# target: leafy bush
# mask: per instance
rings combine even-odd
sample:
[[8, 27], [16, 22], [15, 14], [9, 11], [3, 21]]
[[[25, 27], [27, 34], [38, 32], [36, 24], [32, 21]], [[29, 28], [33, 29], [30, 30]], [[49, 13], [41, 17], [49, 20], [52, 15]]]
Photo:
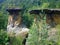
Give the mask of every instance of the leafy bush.
[[2, 30], [0, 30], [0, 45], [8, 45], [9, 43], [9, 39], [7, 35], [6, 31]]
[[22, 38], [18, 36], [16, 37], [11, 37], [10, 40], [10, 45], [22, 45]]
[[0, 29], [6, 29], [7, 23], [7, 17], [8, 19], [7, 14], [2, 13], [4, 12], [0, 12]]
[[38, 30], [36, 25], [34, 24], [36, 23], [34, 23], [31, 28], [30, 31], [29, 36], [27, 41], [29, 45], [32, 45], [30, 44], [34, 45], [38, 45]]
[[[48, 35], [47, 34], [46, 22], [45, 17], [43, 21], [42, 18], [39, 22], [39, 20], [33, 22], [33, 24], [30, 29], [29, 36], [27, 41], [29, 45], [32, 45], [30, 44], [35, 45], [40, 45], [38, 44], [45, 45], [46, 44], [46, 40], [48, 39], [46, 39]], [[37, 18], [38, 18], [38, 17], [37, 16]], [[40, 20], [40, 17], [39, 18]]]
[[29, 15], [29, 13], [27, 12], [25, 12], [22, 17], [23, 23], [24, 24], [29, 28], [32, 24], [33, 20], [33, 16]]
[[[58, 30], [57, 35], [56, 35], [50, 38], [53, 40], [49, 40], [48, 39], [49, 35], [48, 37], [48, 32], [50, 29], [49, 30], [47, 29], [46, 18], [42, 20], [35, 23], [34, 21], [33, 24], [30, 29], [29, 36], [27, 40], [27, 44], [32, 45], [30, 44], [35, 45], [60, 45], [60, 35], [59, 37], [60, 33], [60, 26], [56, 26], [58, 27]], [[38, 30], [39, 30], [39, 31], [38, 32]], [[50, 34], [50, 36], [51, 36], [51, 35]], [[55, 39], [53, 39], [53, 38], [54, 38]]]

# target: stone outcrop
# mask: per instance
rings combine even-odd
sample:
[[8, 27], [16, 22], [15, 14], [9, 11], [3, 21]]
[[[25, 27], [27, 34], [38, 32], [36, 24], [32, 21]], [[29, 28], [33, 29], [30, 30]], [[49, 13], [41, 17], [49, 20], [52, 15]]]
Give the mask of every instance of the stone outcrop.
[[[27, 29], [26, 26], [23, 24], [22, 23], [21, 13], [19, 13], [23, 10], [22, 9], [16, 8], [14, 9], [7, 9], [7, 10], [9, 13], [8, 23], [7, 28], [7, 33], [9, 36], [10, 37], [19, 37], [23, 38], [23, 42], [26, 37], [29, 31], [28, 27]], [[25, 43], [25, 42], [24, 41], [24, 43]]]

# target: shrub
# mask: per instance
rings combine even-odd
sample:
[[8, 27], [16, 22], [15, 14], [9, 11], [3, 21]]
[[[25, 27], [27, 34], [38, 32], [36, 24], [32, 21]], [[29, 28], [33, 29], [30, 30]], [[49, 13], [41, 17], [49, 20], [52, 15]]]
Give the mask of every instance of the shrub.
[[18, 35], [18, 37], [11, 37], [10, 40], [10, 45], [22, 45], [22, 37], [21, 39]]
[[2, 30], [0, 30], [0, 45], [8, 45], [9, 43], [9, 39], [7, 35], [6, 31]]

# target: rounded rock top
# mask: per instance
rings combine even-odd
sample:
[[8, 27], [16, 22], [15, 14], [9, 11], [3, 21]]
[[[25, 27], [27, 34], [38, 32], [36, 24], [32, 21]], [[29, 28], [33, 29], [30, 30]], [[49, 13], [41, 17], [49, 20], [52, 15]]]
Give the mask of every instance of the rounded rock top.
[[9, 14], [20, 14], [18, 13], [23, 11], [23, 9], [21, 8], [9, 8], [5, 10], [9, 12]]
[[15, 12], [15, 11], [19, 12], [24, 10], [21, 8], [10, 8], [5, 10], [9, 12]]

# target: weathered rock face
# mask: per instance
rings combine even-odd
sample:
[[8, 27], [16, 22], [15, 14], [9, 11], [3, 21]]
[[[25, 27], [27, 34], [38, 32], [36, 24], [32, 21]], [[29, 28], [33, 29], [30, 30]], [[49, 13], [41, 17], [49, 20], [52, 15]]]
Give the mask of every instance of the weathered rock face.
[[14, 15], [9, 15], [8, 21], [8, 25], [12, 25], [11, 24], [14, 26], [22, 24], [21, 23], [21, 16], [19, 14], [18, 16]]
[[7, 28], [7, 34], [11, 37], [22, 37], [20, 38], [25, 39], [27, 34], [28, 34], [29, 30], [30, 29], [26, 28], [27, 27], [23, 24], [22, 23], [22, 19], [20, 15], [19, 16], [19, 11], [22, 11], [19, 9], [10, 9], [6, 10], [8, 11], [10, 15], [9, 15]]
[[10, 36], [12, 32], [12, 36], [14, 33], [14, 37], [15, 36], [19, 35], [19, 33], [25, 34], [23, 33], [25, 30], [27, 34], [28, 30], [29, 29], [25, 28], [27, 27], [22, 24], [22, 19], [20, 15], [19, 16], [19, 12], [22, 10], [20, 9], [7, 9], [7, 10], [9, 13], [10, 14], [8, 20], [7, 31]]
[[[52, 25], [50, 26], [55, 26], [56, 24], [60, 25], [60, 20], [59, 22], [60, 18], [60, 15], [58, 14], [52, 14], [54, 15], [50, 15], [50, 18], [48, 15], [46, 18], [47, 25], [48, 24]], [[52, 16], [53, 17], [51, 17], [51, 16]]]
[[27, 34], [28, 34], [29, 29], [27, 28], [23, 25], [21, 25], [21, 27], [16, 26], [12, 27], [12, 25], [8, 25], [7, 28], [7, 32], [10, 37], [17, 36], [22, 36], [23, 37]]

